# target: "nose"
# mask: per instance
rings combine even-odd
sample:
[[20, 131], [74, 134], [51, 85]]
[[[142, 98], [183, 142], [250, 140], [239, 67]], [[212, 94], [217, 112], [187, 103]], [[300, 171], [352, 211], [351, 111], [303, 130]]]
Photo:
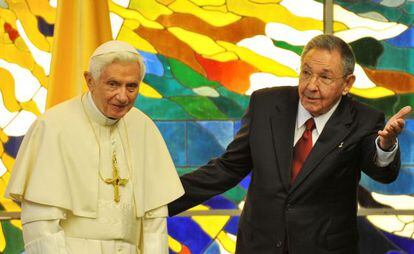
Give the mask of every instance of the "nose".
[[124, 104], [128, 102], [128, 94], [127, 94], [128, 92], [126, 88], [127, 87], [121, 86], [117, 91], [116, 97], [117, 99], [120, 103]]
[[317, 86], [318, 80], [318, 76], [316, 75], [312, 75], [310, 79], [308, 80], [307, 89], [310, 90], [314, 91], [318, 89], [318, 84]]

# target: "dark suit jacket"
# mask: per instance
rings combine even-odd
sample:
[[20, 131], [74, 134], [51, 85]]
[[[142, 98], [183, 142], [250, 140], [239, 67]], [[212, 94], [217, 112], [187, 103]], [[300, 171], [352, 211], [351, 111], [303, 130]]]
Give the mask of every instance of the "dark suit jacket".
[[186, 192], [184, 196], [169, 205], [170, 216], [179, 213], [233, 187], [251, 171], [251, 181], [239, 223], [236, 253], [243, 254], [267, 253], [282, 254], [286, 249], [291, 254], [358, 254], [358, 238], [356, 217], [357, 211], [357, 189], [362, 171], [374, 179], [384, 183], [392, 182], [397, 176], [400, 166], [399, 153], [389, 166], [381, 168], [374, 163], [376, 155], [375, 140], [378, 132], [384, 125], [384, 114], [344, 96], [316, 142], [295, 182], [290, 187], [290, 176], [293, 153], [294, 131], [297, 114], [298, 92], [296, 87], [285, 87], [260, 90], [252, 94], [249, 107], [242, 121], [242, 127], [221, 157], [211, 160], [208, 164], [189, 174], [182, 176], [181, 180]]

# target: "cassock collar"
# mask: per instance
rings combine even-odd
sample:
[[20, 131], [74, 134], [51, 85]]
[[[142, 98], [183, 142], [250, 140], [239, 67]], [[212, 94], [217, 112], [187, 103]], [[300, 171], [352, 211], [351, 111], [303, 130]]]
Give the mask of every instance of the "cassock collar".
[[99, 110], [94, 102], [90, 92], [87, 92], [85, 96], [83, 96], [82, 101], [83, 105], [84, 104], [87, 111], [88, 116], [90, 117], [96, 122], [101, 125], [108, 126], [110, 126], [115, 124], [120, 120], [118, 119], [111, 119], [107, 117]]
[[298, 108], [297, 120], [296, 123], [297, 123], [296, 128], [298, 129], [302, 127], [309, 118], [313, 117], [315, 122], [316, 129], [318, 134], [320, 135], [323, 129], [330, 118], [338, 106], [342, 98], [343, 97], [341, 97], [328, 112], [317, 117], [314, 117], [305, 109], [299, 99]]

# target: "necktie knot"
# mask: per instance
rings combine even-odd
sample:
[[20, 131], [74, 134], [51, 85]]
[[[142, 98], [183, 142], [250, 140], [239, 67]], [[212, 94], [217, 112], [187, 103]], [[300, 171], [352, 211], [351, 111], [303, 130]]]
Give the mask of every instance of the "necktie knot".
[[315, 127], [315, 123], [313, 118], [310, 118], [305, 122], [306, 130], [313, 130]]

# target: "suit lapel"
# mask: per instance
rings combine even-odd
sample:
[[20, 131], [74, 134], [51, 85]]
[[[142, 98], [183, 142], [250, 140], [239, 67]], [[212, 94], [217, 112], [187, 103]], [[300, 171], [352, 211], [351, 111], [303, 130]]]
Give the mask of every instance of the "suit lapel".
[[300, 172], [289, 191], [291, 193], [295, 191], [303, 182], [308, 176], [318, 165], [329, 152], [340, 144], [346, 137], [350, 132], [350, 125], [352, 122], [353, 117], [351, 111], [350, 102], [350, 98], [346, 97], [343, 97], [341, 102], [336, 110], [332, 116], [328, 121], [314, 146], [311, 151], [302, 168]]
[[272, 132], [273, 141], [279, 172], [284, 188], [288, 191], [289, 187], [291, 167], [292, 162], [294, 133], [296, 120], [298, 101], [298, 97], [297, 88], [291, 90], [289, 96], [287, 96], [286, 100], [279, 100], [275, 107], [276, 113], [270, 117], [270, 121]]

